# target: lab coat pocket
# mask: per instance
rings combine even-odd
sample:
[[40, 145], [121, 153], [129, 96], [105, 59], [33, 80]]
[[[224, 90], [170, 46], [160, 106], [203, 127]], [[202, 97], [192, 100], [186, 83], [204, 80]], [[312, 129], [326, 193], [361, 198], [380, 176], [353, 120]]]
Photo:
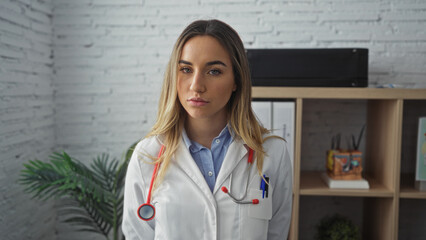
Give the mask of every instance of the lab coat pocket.
[[251, 239], [255, 240], [263, 239], [267, 240], [268, 226], [269, 221], [272, 217], [272, 206], [271, 195], [267, 198], [262, 198], [262, 191], [257, 189], [249, 189], [247, 199], [258, 199], [260, 204], [248, 204], [243, 206], [242, 216], [241, 239], [247, 240]]
[[248, 214], [249, 216], [250, 217], [269, 220], [272, 218], [272, 202], [271, 197], [266, 197], [262, 198], [262, 191], [260, 190], [254, 189], [250, 189], [250, 190], [248, 194], [249, 199], [259, 199], [259, 204], [255, 204], [249, 205], [249, 210]]

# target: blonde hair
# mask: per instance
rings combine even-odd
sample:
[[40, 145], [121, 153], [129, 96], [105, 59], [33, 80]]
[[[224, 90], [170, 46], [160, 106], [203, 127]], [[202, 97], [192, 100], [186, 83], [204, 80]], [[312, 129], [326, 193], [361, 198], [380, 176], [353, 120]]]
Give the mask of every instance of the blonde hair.
[[177, 83], [178, 63], [180, 59], [183, 47], [188, 40], [196, 36], [210, 36], [219, 41], [229, 54], [232, 63], [235, 81], [237, 87], [235, 92], [233, 92], [228, 103], [228, 113], [230, 126], [235, 133], [234, 138], [240, 138], [249, 147], [255, 151], [256, 166], [260, 175], [262, 170], [265, 153], [263, 146], [263, 142], [268, 138], [261, 137], [270, 131], [259, 124], [251, 108], [251, 82], [248, 62], [245, 50], [242, 42], [237, 32], [225, 23], [218, 20], [198, 20], [187, 26], [176, 41], [165, 74], [160, 97], [157, 118], [156, 122], [146, 137], [161, 136], [162, 141], [165, 146], [165, 150], [159, 159], [152, 158], [155, 163], [160, 163], [161, 167], [156, 178], [155, 185], [162, 181], [171, 159], [178, 147], [186, 116], [186, 112], [181, 105], [177, 95]]

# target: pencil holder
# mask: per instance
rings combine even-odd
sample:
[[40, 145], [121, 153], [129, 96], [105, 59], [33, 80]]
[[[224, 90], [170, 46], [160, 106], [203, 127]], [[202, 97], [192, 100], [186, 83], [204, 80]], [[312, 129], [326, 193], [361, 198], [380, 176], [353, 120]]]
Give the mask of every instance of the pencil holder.
[[357, 150], [352, 150], [348, 151], [342, 150], [328, 150], [327, 153], [326, 167], [329, 177], [336, 180], [353, 180], [362, 179], [362, 152]]

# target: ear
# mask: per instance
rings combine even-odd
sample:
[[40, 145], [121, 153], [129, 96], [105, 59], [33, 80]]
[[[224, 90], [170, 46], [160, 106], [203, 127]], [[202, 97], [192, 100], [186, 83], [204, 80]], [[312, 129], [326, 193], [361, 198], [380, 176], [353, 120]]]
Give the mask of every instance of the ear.
[[234, 93], [237, 89], [237, 85], [234, 83], [232, 90]]

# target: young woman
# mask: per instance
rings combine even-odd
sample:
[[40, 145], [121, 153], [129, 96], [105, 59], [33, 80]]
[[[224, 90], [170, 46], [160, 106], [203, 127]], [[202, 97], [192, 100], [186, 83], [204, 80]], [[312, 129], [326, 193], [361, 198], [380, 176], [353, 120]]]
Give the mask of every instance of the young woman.
[[292, 200], [292, 173], [290, 159], [283, 139], [269, 135], [269, 131], [261, 126], [256, 119], [251, 108], [251, 83], [248, 63], [243, 44], [237, 33], [228, 25], [218, 20], [194, 21], [182, 32], [175, 45], [166, 71], [160, 98], [157, 120], [150, 133], [137, 146], [129, 164], [126, 180], [122, 229], [127, 239], [258, 239], [286, 239], [290, 224]]

